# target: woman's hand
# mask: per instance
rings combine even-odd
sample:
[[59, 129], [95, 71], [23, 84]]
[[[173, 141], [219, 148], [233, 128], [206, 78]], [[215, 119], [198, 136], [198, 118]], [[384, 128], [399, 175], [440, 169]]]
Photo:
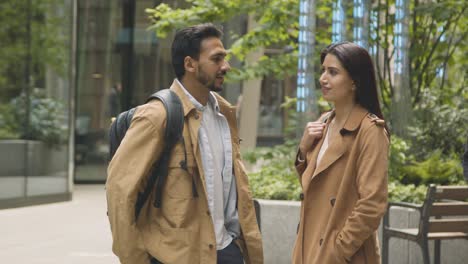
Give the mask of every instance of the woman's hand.
[[304, 133], [300, 143], [299, 146], [300, 153], [301, 157], [305, 157], [306, 154], [312, 149], [314, 141], [321, 138], [323, 135], [323, 131], [325, 127], [325, 123], [318, 121], [314, 122], [308, 122], [304, 130]]

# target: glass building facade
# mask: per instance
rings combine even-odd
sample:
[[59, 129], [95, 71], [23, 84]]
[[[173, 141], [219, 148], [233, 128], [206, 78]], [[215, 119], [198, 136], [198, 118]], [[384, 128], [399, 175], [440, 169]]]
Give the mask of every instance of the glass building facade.
[[67, 200], [71, 199], [72, 185], [72, 163], [69, 156], [72, 151], [73, 101], [72, 71], [73, 59], [73, 0], [18, 1], [12, 0], [1, 0], [0, 5], [0, 62], [0, 208], [13, 207], [46, 202]]
[[75, 147], [75, 178], [77, 182], [104, 181], [106, 177], [106, 168], [108, 160], [108, 131], [112, 118], [121, 112], [144, 102], [148, 96], [159, 89], [169, 87], [174, 77], [170, 62], [170, 43], [166, 40], [156, 39], [155, 33], [145, 29], [149, 26], [147, 16], [144, 12], [145, 8], [154, 6], [158, 1], [104, 1], [84, 0], [78, 2], [77, 77]]

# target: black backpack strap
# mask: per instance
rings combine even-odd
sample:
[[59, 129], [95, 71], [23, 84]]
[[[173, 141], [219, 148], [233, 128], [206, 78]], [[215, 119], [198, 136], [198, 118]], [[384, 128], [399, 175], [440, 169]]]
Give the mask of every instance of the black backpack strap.
[[109, 136], [110, 138], [110, 154], [109, 158], [112, 159], [128, 129], [132, 120], [136, 107], [127, 111], [120, 113], [114, 122], [112, 122]]
[[155, 198], [154, 205], [157, 209], [161, 207], [162, 199], [162, 188], [168, 173], [168, 167], [172, 149], [182, 136], [184, 121], [183, 106], [178, 96], [172, 91], [168, 89], [164, 89], [150, 96], [147, 102], [154, 99], [160, 100], [163, 104], [166, 110], [167, 116], [166, 126], [164, 138], [164, 147], [159, 160], [154, 163], [151, 169], [151, 173], [144, 191], [139, 193], [135, 207], [135, 215], [137, 219], [141, 209], [147, 200], [152, 189], [155, 185]]

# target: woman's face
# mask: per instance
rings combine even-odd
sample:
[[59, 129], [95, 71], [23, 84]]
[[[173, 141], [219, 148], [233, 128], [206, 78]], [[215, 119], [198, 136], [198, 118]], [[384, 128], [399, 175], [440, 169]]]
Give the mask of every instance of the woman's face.
[[355, 97], [355, 87], [351, 78], [348, 72], [344, 68], [341, 64], [337, 57], [332, 54], [327, 54], [322, 64], [322, 73], [319, 80], [324, 99], [335, 104], [348, 103], [354, 103]]

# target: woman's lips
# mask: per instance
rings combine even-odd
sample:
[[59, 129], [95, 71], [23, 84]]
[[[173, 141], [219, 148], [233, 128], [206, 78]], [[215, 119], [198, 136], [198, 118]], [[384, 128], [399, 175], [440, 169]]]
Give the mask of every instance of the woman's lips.
[[326, 94], [327, 93], [332, 89], [325, 87], [321, 86], [323, 87], [321, 87], [322, 93]]

